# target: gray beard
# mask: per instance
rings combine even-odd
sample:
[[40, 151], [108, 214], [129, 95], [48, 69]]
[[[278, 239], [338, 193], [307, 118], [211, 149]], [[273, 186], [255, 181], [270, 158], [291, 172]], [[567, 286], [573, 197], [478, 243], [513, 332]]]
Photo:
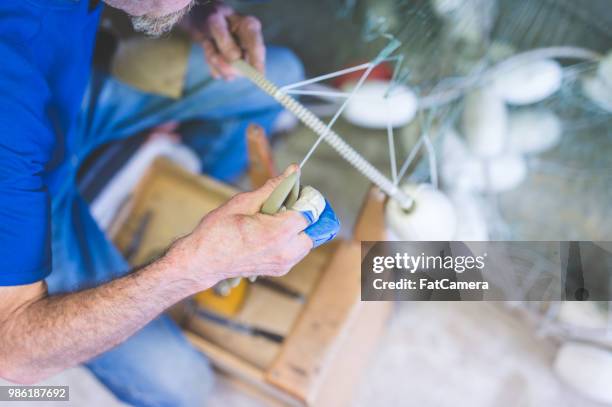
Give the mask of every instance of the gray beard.
[[144, 33], [149, 36], [158, 37], [165, 33], [170, 31], [178, 21], [180, 21], [183, 16], [188, 13], [194, 2], [191, 2], [189, 5], [180, 10], [164, 16], [156, 17], [148, 15], [140, 16], [135, 16], [131, 18], [133, 27], [136, 31]]

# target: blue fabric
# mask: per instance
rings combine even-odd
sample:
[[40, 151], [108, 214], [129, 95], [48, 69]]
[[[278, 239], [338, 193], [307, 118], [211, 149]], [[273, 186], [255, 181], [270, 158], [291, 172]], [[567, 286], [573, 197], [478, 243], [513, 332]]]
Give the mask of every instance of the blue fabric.
[[306, 219], [309, 225], [311, 225], [315, 220], [315, 214], [311, 211], [301, 211], [302, 216]]
[[[316, 222], [312, 224], [304, 231], [311, 239], [315, 248], [334, 239], [340, 229], [340, 223], [330, 203], [326, 200], [326, 205], [324, 210], [321, 214]], [[312, 214], [305, 212], [301, 212], [311, 224], [313, 218]]]
[[0, 119], [0, 285], [28, 284], [43, 279], [51, 270], [51, 199], [46, 177], [58, 164], [65, 152], [89, 75], [89, 68], [100, 8], [90, 13], [87, 9], [87, 3], [62, 0], [2, 0], [0, 4]]
[[206, 400], [209, 395], [214, 382], [214, 375], [207, 359], [198, 351], [192, 347], [173, 321], [168, 316], [161, 316], [150, 323], [124, 343], [86, 363], [91, 372], [121, 400], [135, 406], [178, 407], [199, 407], [207, 405]]
[[[127, 273], [128, 265], [93, 219], [88, 206], [77, 191], [75, 180], [79, 164], [93, 151], [105, 143], [131, 136], [170, 120], [186, 121], [188, 143], [194, 145], [203, 158], [203, 170], [222, 179], [233, 179], [246, 165], [245, 127], [248, 122], [257, 122], [269, 132], [273, 121], [280, 109], [277, 103], [242, 78], [230, 83], [212, 80], [200, 46], [192, 47], [183, 98], [177, 101], [140, 92], [111, 77], [90, 73], [89, 66], [100, 9], [88, 14], [86, 1], [64, 0], [0, 0], [0, 158], [0, 285], [31, 283], [46, 278], [50, 293], [67, 292], [96, 285]], [[87, 363], [87, 367], [122, 401], [137, 406], [201, 406], [212, 378], [206, 359], [189, 345], [176, 325], [166, 317], [160, 317], [122, 344]], [[301, 80], [304, 72], [296, 57], [286, 49], [270, 47], [268, 51], [268, 77], [282, 85]]]

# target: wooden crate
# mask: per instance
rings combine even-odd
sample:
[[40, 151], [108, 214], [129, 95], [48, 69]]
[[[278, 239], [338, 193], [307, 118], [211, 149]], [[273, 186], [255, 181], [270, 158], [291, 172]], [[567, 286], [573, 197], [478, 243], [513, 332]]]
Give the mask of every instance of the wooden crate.
[[[275, 281], [303, 295], [304, 301], [288, 297], [257, 283], [249, 285], [246, 301], [233, 320], [260, 327], [282, 335], [285, 339], [279, 344], [263, 338], [243, 334], [209, 321], [183, 314], [182, 321], [188, 338], [195, 346], [207, 355], [215, 366], [238, 382], [244, 390], [265, 399], [268, 404], [291, 405], [339, 406], [349, 404], [356, 385], [380, 334], [390, 311], [390, 303], [366, 303], [360, 301], [360, 273], [361, 247], [357, 240], [335, 242], [316, 249], [289, 273]], [[133, 198], [113, 227], [114, 240], [120, 251], [130, 250], [133, 265], [145, 263], [164, 251], [173, 240], [190, 232], [204, 215], [230, 198], [237, 190], [206, 177], [190, 174], [165, 159], [157, 159], [138, 187]], [[381, 240], [382, 195], [373, 190], [368, 197], [355, 231], [357, 237], [363, 240]], [[141, 238], [136, 250], [133, 238], [139, 234]]]

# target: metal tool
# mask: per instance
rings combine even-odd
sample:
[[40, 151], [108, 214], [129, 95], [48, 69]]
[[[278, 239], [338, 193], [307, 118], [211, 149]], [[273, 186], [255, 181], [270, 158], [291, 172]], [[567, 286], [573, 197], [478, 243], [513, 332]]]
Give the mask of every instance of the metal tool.
[[247, 324], [232, 320], [199, 307], [191, 302], [190, 307], [191, 313], [198, 317], [205, 319], [209, 321], [223, 326], [234, 331], [256, 337], [261, 337], [276, 343], [282, 343], [284, 340], [284, 336], [274, 332]]
[[305, 298], [303, 294], [282, 284], [277, 282], [272, 279], [268, 278], [261, 278], [257, 280], [257, 284], [261, 286], [283, 295], [296, 301], [300, 302], [304, 302]]

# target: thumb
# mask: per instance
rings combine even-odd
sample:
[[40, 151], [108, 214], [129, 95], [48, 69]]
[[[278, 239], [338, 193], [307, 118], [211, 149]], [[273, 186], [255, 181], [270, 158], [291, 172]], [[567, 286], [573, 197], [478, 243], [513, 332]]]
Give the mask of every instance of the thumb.
[[292, 164], [286, 168], [282, 175], [269, 179], [263, 186], [256, 190], [252, 192], [254, 198], [260, 205], [264, 203], [281, 183], [288, 177], [292, 174], [297, 172], [299, 173], [300, 169], [297, 164]]

